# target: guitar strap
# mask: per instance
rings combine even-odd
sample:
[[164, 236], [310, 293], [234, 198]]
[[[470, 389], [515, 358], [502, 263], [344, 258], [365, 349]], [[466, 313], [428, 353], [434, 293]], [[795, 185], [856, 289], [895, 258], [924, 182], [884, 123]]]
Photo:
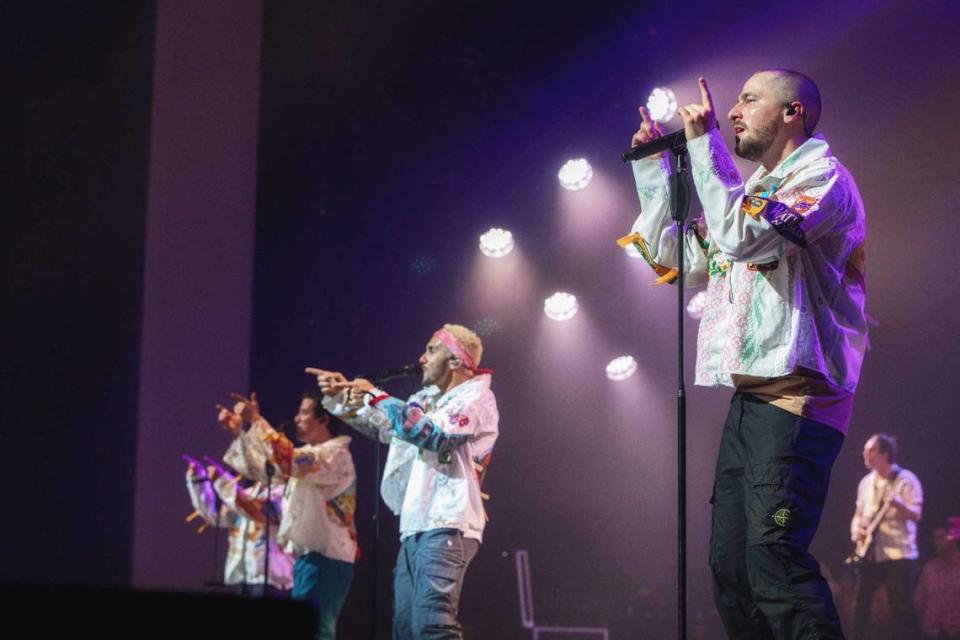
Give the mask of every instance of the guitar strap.
[[894, 492], [896, 488], [896, 482], [900, 472], [900, 467], [893, 468], [893, 472], [889, 481], [890, 491], [890, 497], [892, 497]]
[[[878, 484], [875, 480], [874, 485], [874, 503], [872, 513], [874, 515], [879, 511], [883, 503], [884, 495], [879, 490]], [[900, 472], [900, 468], [898, 467], [893, 469], [893, 472], [890, 478], [889, 483], [892, 492], [898, 476]]]
[[[876, 483], [874, 484], [875, 502], [872, 514], [871, 519], [875, 517], [882, 507], [884, 500], [884, 495], [879, 491]], [[895, 489], [895, 484], [901, 468], [895, 467], [890, 478], [889, 483], [891, 494]], [[874, 531], [872, 539], [864, 559], [870, 560], [873, 548], [876, 543], [876, 531]], [[877, 523], [877, 529], [879, 529], [879, 523]]]

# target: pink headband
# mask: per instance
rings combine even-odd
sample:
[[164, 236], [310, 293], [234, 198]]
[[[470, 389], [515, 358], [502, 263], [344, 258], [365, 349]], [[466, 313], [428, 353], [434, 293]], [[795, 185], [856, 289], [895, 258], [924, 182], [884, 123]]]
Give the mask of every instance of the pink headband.
[[463, 362], [466, 368], [476, 374], [492, 374], [493, 370], [477, 368], [477, 364], [473, 358], [463, 347], [457, 338], [447, 330], [441, 328], [435, 332], [434, 337], [447, 347], [452, 354]]

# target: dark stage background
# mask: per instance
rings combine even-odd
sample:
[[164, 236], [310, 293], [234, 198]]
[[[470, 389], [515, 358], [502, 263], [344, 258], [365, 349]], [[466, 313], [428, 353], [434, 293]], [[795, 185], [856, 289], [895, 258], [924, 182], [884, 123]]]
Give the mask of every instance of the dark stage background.
[[[250, 257], [247, 280], [212, 279], [211, 290], [234, 286], [248, 298], [229, 323], [248, 330], [224, 338], [218, 349], [250, 352], [243, 373], [274, 423], [293, 416], [309, 364], [356, 372], [415, 361], [432, 330], [447, 320], [481, 327], [500, 407], [501, 435], [485, 487], [492, 496], [487, 536], [467, 581], [461, 615], [473, 638], [521, 638], [512, 551], [530, 550], [539, 623], [609, 626], [614, 638], [670, 638], [675, 620], [674, 290], [652, 287], [649, 269], [619, 252], [613, 241], [627, 231], [638, 211], [629, 170], [617, 160], [638, 125], [636, 110], [654, 86], [671, 86], [682, 104], [698, 100], [696, 76], [707, 76], [720, 114], [725, 114], [747, 76], [761, 67], [794, 67], [817, 79], [825, 100], [820, 129], [857, 179], [868, 211], [868, 308], [875, 322], [849, 437], [838, 461], [814, 553], [840, 578], [864, 440], [878, 430], [900, 437], [903, 463], [925, 482], [924, 549], [934, 524], [960, 512], [953, 475], [960, 451], [951, 398], [958, 329], [951, 151], [960, 141], [954, 110], [960, 102], [960, 70], [953, 41], [959, 10], [947, 1], [760, 3], [607, 3], [600, 7], [532, 3], [358, 3], [300, 1], [257, 5], [259, 59], [255, 172], [225, 184], [224, 193], [248, 188], [256, 213], [235, 223], [251, 232], [231, 253]], [[190, 510], [181, 484], [180, 450], [216, 453], [226, 445], [209, 408], [229, 391], [222, 362], [201, 348], [188, 360], [193, 389], [155, 391], [182, 429], [144, 419], [139, 377], [158, 374], [138, 361], [145, 232], [154, 3], [124, 5], [55, 3], [46, 11], [4, 8], [3, 149], [12, 247], [4, 253], [5, 297], [3, 438], [27, 497], [17, 498], [20, 527], [7, 527], [3, 579], [197, 589], [210, 577], [210, 534], [198, 538], [181, 518]], [[690, 613], [717, 638], [705, 557], [713, 460], [729, 392], [689, 387]], [[340, 625], [345, 638], [361, 638], [369, 628], [374, 494], [370, 443], [356, 439], [353, 448], [360, 475], [358, 524], [365, 555]], [[395, 519], [382, 509], [380, 620], [388, 620], [390, 567], [397, 545]], [[518, 241], [514, 254], [498, 262], [480, 256], [476, 237], [491, 226], [507, 226]], [[595, 179], [583, 192], [563, 192], [555, 173], [569, 157], [589, 158]], [[582, 310], [568, 323], [553, 323], [541, 313], [543, 299], [558, 288], [577, 294]], [[620, 384], [603, 377], [605, 363], [624, 352], [640, 361], [638, 375]], [[216, 225], [184, 195], [182, 209], [205, 235], [230, 226], [227, 209]], [[93, 78], [90, 103], [61, 97], [78, 77]], [[195, 126], [189, 138], [228, 157], [226, 143]], [[206, 268], [198, 262], [167, 266], [171, 279]], [[230, 29], [210, 19], [208, 32], [229, 41]], [[198, 110], [214, 97], [190, 88]], [[210, 118], [238, 102], [212, 101]]]
[[2, 579], [126, 585], [130, 581], [141, 321], [141, 312], [153, 49], [154, 8], [152, 2], [94, 2], [0, 3], [0, 173], [5, 247], [0, 253], [2, 327], [2, 364], [0, 374], [0, 447], [7, 461], [8, 510], [4, 518]]

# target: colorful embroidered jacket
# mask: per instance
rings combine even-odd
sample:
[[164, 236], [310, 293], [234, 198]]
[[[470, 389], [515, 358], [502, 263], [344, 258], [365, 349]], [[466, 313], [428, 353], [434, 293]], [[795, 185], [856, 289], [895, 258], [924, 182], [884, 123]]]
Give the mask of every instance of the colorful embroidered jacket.
[[442, 395], [436, 386], [427, 387], [410, 397], [406, 402], [377, 390], [360, 411], [348, 411], [335, 399], [325, 397], [324, 406], [364, 433], [391, 442], [381, 484], [381, 493], [387, 505], [400, 516], [400, 537], [438, 528], [453, 528], [462, 531], [466, 537], [481, 541], [486, 519], [480, 486], [497, 438], [499, 417], [495, 397], [490, 387], [491, 375], [480, 374]]
[[[228, 474], [222, 475], [212, 482], [205, 480], [207, 474], [197, 475], [188, 472], [186, 477], [187, 487], [194, 508], [208, 525], [217, 527], [216, 500], [215, 491], [222, 503], [219, 523], [220, 527], [229, 529], [228, 544], [224, 580], [226, 584], [238, 584], [259, 585], [263, 583], [263, 572], [265, 563], [266, 533], [264, 507], [266, 500], [266, 486], [256, 483], [245, 489], [237, 486], [236, 479]], [[292, 588], [293, 558], [283, 550], [278, 542], [278, 524], [275, 517], [271, 519], [269, 545], [270, 558], [269, 567], [270, 573], [269, 584], [276, 589], [287, 590]], [[271, 491], [274, 505], [279, 506], [285, 488], [282, 483], [275, 483]]]
[[[848, 171], [833, 157], [826, 142], [818, 136], [808, 140], [769, 173], [761, 166], [744, 184], [717, 129], [688, 142], [693, 181], [704, 211], [702, 218], [685, 229], [684, 248], [690, 286], [707, 284], [707, 297], [697, 345], [696, 384], [710, 386], [739, 386], [742, 379], [756, 385], [766, 380], [800, 376], [802, 381], [820, 381], [834, 390], [818, 419], [845, 432], [867, 342], [864, 269], [865, 213], [857, 188]], [[677, 243], [675, 226], [670, 218], [668, 180], [672, 168], [666, 159], [643, 159], [632, 164], [642, 211], [629, 238], [665, 282], [675, 277]]]
[[283, 514], [278, 534], [280, 542], [295, 556], [311, 550], [332, 559], [353, 563], [357, 556], [357, 536], [354, 518], [356, 503], [356, 474], [349, 448], [350, 438], [346, 436], [335, 437], [319, 445], [308, 445], [295, 449], [287, 438], [273, 429], [264, 418], [254, 423], [247, 432], [235, 439], [224, 459], [240, 473], [261, 480], [265, 479], [265, 462], [270, 459], [279, 469], [275, 481], [286, 482], [287, 488], [283, 496]]

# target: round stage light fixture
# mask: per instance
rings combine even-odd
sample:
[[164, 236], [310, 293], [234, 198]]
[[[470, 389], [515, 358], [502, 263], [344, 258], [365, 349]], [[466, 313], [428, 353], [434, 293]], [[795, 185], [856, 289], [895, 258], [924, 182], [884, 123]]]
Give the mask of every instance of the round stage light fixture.
[[650, 92], [646, 105], [652, 119], [657, 122], [663, 123], [668, 121], [674, 117], [678, 108], [678, 103], [675, 95], [669, 88], [659, 87]]
[[501, 324], [498, 319], [491, 317], [483, 317], [476, 321], [473, 327], [476, 334], [482, 337], [488, 337], [498, 332], [501, 328]]
[[563, 165], [558, 173], [558, 178], [562, 187], [571, 191], [578, 191], [583, 189], [588, 185], [592, 178], [593, 174], [593, 169], [587, 160], [583, 158], [569, 160]]
[[625, 355], [613, 359], [606, 367], [606, 375], [610, 380], [619, 381], [624, 380], [632, 376], [637, 370], [637, 363], [633, 356]]
[[480, 236], [479, 245], [481, 251], [486, 257], [498, 258], [506, 256], [514, 249], [515, 245], [511, 231], [496, 227], [489, 230]]
[[419, 275], [426, 275], [432, 272], [437, 264], [434, 257], [422, 255], [415, 258], [410, 267], [413, 272]]
[[544, 305], [544, 312], [551, 320], [562, 321], [567, 320], [573, 317], [578, 311], [578, 303], [576, 297], [570, 293], [562, 292], [556, 292], [545, 300]]

